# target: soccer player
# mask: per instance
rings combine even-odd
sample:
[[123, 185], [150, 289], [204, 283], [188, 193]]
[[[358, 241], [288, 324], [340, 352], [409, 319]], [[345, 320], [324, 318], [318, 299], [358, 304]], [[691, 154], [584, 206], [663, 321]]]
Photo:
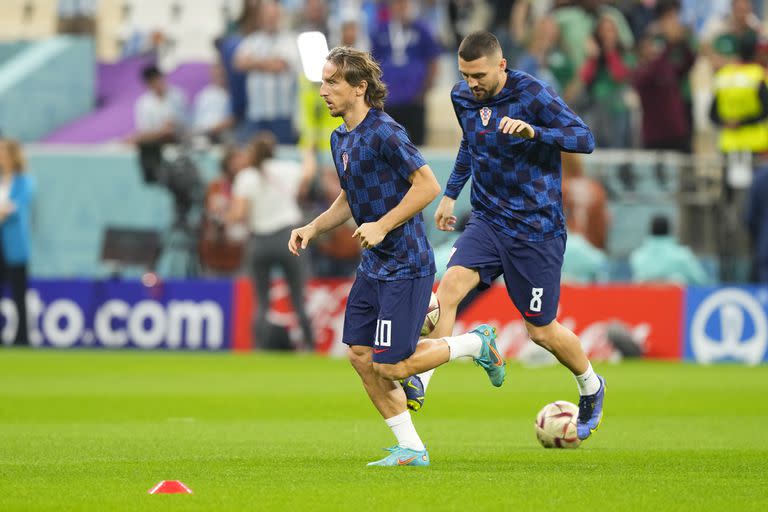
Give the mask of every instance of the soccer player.
[[551, 352], [575, 375], [580, 394], [577, 430], [579, 439], [586, 439], [597, 428], [602, 417], [605, 381], [594, 372], [577, 336], [556, 321], [566, 232], [561, 195], [561, 152], [591, 153], [594, 148], [593, 135], [585, 124], [550, 87], [526, 73], [508, 70], [497, 38], [489, 32], [479, 31], [467, 35], [458, 49], [459, 69], [464, 79], [454, 86], [451, 96], [455, 112], [462, 129], [463, 137], [454, 168], [435, 214], [438, 229], [452, 231], [456, 218], [453, 214], [454, 203], [468, 179], [472, 177], [471, 197], [472, 217], [456, 243], [446, 271], [437, 292], [442, 314], [431, 337], [451, 335], [458, 304], [474, 288], [487, 288], [495, 278], [503, 274], [509, 296], [523, 317], [530, 339]]
[[398, 381], [434, 368], [453, 359], [470, 356], [486, 371], [493, 385], [502, 386], [506, 366], [495, 346], [495, 329], [483, 324], [469, 333], [438, 340], [418, 340], [429, 302], [435, 274], [434, 256], [427, 239], [421, 210], [440, 194], [440, 187], [432, 172], [401, 126], [382, 110], [386, 93], [378, 64], [365, 52], [341, 46], [330, 52], [324, 65], [320, 92], [332, 115], [342, 117], [344, 123], [331, 135], [331, 149], [342, 190], [332, 205], [310, 223], [292, 231], [288, 246], [295, 256], [315, 237], [342, 224], [352, 217], [359, 226], [354, 234], [364, 248], [361, 263], [347, 302], [342, 341], [349, 346], [348, 355], [372, 402], [393, 432], [398, 443], [385, 458], [368, 465], [429, 465], [429, 455], [413, 425], [407, 406], [406, 393]]

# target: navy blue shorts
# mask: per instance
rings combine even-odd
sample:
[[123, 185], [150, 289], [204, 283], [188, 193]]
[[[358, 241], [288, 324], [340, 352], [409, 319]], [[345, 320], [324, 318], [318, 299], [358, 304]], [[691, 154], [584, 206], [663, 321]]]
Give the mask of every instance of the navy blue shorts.
[[428, 308], [434, 281], [434, 275], [419, 278], [390, 281], [377, 280], [359, 272], [350, 291], [346, 307], [342, 341], [348, 345], [373, 346], [373, 361], [377, 363], [393, 364], [408, 358], [414, 353]]
[[566, 239], [565, 235], [541, 242], [530, 242], [516, 239], [506, 235], [486, 221], [473, 216], [454, 245], [454, 249], [447, 266], [461, 266], [479, 271], [480, 277], [479, 289], [486, 289], [498, 276], [503, 274], [508, 294], [514, 304], [526, 321], [538, 326], [543, 326], [550, 323], [556, 318], [559, 300], [561, 271]]

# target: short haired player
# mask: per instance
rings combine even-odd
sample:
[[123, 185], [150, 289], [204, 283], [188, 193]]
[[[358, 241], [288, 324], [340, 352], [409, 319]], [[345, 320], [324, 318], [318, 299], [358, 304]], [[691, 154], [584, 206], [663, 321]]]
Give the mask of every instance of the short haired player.
[[344, 122], [331, 136], [331, 149], [342, 190], [333, 204], [310, 223], [293, 231], [288, 246], [296, 256], [313, 238], [342, 224], [352, 217], [359, 226], [354, 234], [364, 249], [360, 266], [348, 298], [342, 340], [349, 346], [348, 355], [371, 400], [397, 438], [398, 443], [386, 457], [369, 465], [429, 465], [429, 456], [411, 421], [404, 389], [397, 381], [434, 368], [455, 358], [470, 356], [485, 369], [494, 386], [501, 386], [505, 373], [505, 363], [496, 350], [494, 329], [484, 324], [469, 333], [438, 340], [417, 341], [429, 303], [435, 272], [434, 255], [428, 242], [421, 210], [439, 195], [440, 187], [431, 170], [402, 127], [382, 110], [386, 91], [378, 64], [365, 52], [341, 46], [331, 51], [324, 66], [320, 92], [332, 115], [342, 117]]
[[454, 325], [457, 305], [474, 287], [487, 288], [494, 279], [503, 274], [509, 296], [522, 316], [531, 339], [549, 351], [575, 375], [580, 393], [577, 431], [580, 439], [586, 439], [597, 428], [602, 417], [605, 381], [594, 372], [577, 336], [556, 321], [566, 232], [562, 201], [561, 152], [590, 153], [594, 148], [593, 134], [585, 124], [549, 86], [525, 73], [508, 69], [498, 41], [492, 33], [481, 31], [467, 35], [458, 49], [458, 65], [463, 78], [452, 90], [451, 98], [463, 135], [455, 166], [435, 215], [437, 227], [445, 231], [453, 230], [455, 200], [471, 176], [472, 218], [456, 243], [445, 275], [437, 290], [442, 312], [432, 337], [450, 336]]

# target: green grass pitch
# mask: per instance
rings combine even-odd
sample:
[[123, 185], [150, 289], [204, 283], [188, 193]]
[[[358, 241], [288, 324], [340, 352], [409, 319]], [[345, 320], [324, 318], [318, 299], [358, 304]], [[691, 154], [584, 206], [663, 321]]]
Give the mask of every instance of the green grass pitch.
[[[591, 511], [764, 510], [768, 501], [768, 367], [704, 366], [676, 363], [638, 362], [598, 366], [607, 381], [606, 414], [600, 430], [578, 450], [546, 450], [538, 446], [532, 424], [538, 408], [555, 399], [577, 400], [575, 382], [564, 368], [527, 369], [512, 364], [504, 388], [492, 388], [483, 371], [470, 364], [451, 364], [436, 372], [424, 409], [412, 416], [433, 457], [430, 468], [366, 468], [365, 463], [384, 455], [380, 448], [394, 444], [391, 434], [368, 401], [347, 361], [308, 356], [4, 350], [0, 351], [0, 511], [31, 510], [172, 511], [317, 510], [392, 511], [415, 510], [586, 510]], [[194, 495], [148, 495], [147, 490], [162, 479], [179, 479], [193, 489]]]

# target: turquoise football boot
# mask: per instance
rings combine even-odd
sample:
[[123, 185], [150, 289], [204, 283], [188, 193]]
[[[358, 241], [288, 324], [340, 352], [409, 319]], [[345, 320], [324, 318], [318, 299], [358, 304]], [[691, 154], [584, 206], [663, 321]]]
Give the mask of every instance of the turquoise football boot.
[[504, 360], [497, 349], [495, 342], [496, 336], [496, 328], [486, 324], [481, 324], [470, 332], [478, 335], [482, 341], [480, 356], [474, 359], [475, 363], [482, 367], [486, 371], [491, 382], [496, 387], [500, 387], [504, 381], [506, 372], [505, 368], [506, 364]]
[[391, 453], [384, 458], [377, 461], [368, 463], [367, 466], [430, 466], [430, 460], [429, 455], [426, 449], [422, 451], [418, 451], [398, 446], [384, 449]]

